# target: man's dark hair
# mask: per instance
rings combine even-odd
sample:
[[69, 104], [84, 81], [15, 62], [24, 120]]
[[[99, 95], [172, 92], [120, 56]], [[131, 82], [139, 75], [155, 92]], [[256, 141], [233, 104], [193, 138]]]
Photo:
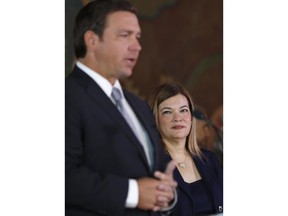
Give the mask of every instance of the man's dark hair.
[[76, 58], [80, 58], [85, 56], [86, 52], [86, 48], [84, 40], [84, 35], [87, 30], [91, 30], [101, 38], [102, 38], [107, 18], [107, 16], [111, 13], [119, 11], [127, 11], [136, 14], [136, 8], [132, 4], [125, 0], [96, 0], [91, 2], [90, 2], [83, 7], [79, 12], [76, 18], [74, 26], [74, 49]]

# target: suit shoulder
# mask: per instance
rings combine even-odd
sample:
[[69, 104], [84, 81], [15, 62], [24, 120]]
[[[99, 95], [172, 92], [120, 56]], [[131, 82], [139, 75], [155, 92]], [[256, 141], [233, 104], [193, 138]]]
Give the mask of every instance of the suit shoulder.
[[146, 103], [145, 101], [138, 96], [133, 93], [128, 91], [129, 90], [123, 89], [123, 93], [124, 91], [125, 96], [137, 101], [141, 102]]
[[123, 91], [125, 95], [126, 99], [128, 99], [128, 101], [132, 101], [137, 104], [144, 108], [151, 110], [148, 104], [145, 100], [134, 94], [126, 90], [123, 90]]

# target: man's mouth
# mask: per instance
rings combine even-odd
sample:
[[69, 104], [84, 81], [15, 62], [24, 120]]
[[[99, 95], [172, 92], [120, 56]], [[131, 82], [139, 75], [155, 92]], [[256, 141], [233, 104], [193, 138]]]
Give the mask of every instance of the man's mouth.
[[136, 62], [136, 58], [125, 58], [124, 61], [130, 66], [134, 66]]

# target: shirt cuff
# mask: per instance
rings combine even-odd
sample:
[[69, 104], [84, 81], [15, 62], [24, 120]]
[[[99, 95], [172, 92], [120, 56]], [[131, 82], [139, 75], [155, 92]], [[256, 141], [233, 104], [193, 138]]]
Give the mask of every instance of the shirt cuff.
[[134, 179], [129, 179], [128, 194], [126, 200], [125, 207], [128, 208], [136, 208], [138, 204], [139, 199], [138, 184], [136, 180]]

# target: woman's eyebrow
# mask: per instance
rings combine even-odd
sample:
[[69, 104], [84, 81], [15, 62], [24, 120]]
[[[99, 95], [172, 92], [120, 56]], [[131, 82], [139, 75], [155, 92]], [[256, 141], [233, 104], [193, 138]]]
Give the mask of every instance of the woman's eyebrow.
[[171, 110], [171, 108], [169, 107], [164, 107], [160, 109], [161, 111], [165, 109], [167, 109]]
[[187, 107], [188, 109], [188, 105], [184, 105], [179, 108], [182, 108]]

